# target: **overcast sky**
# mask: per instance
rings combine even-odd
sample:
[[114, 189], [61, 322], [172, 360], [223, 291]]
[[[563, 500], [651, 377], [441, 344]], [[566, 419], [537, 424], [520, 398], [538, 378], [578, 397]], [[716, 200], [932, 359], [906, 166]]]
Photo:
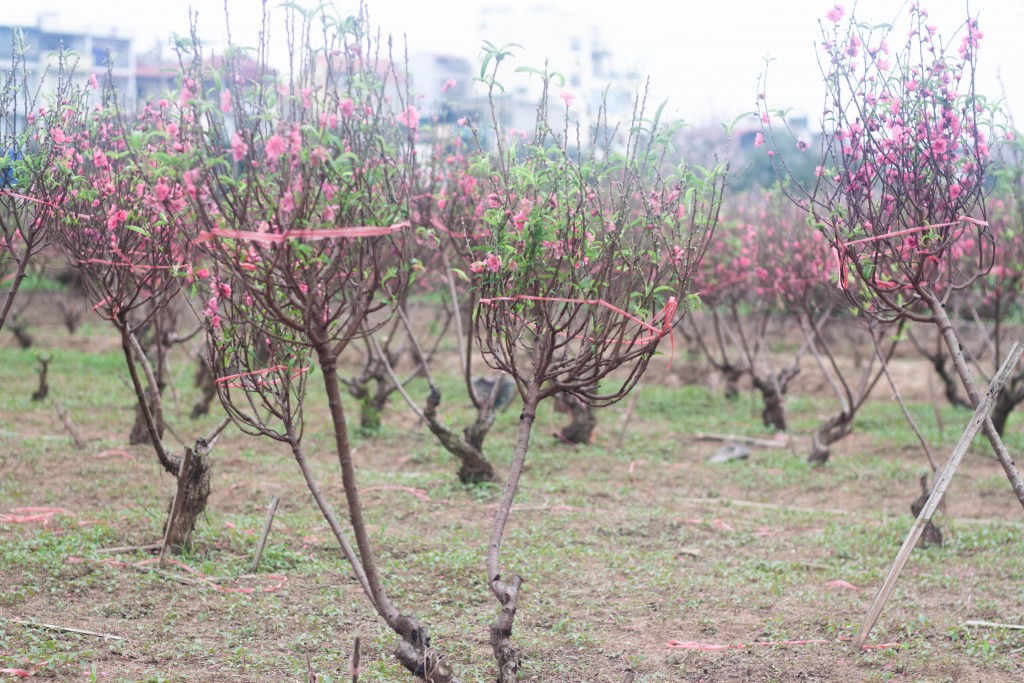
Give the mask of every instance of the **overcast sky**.
[[[502, 40], [506, 37], [480, 34], [480, 8], [485, 5], [523, 6], [549, 4], [584, 8], [586, 15], [595, 18], [616, 58], [626, 65], [635, 65], [651, 76], [656, 95], [669, 98], [669, 109], [692, 123], [732, 119], [735, 115], [754, 108], [758, 78], [767, 55], [776, 59], [771, 68], [769, 96], [772, 106], [792, 106], [816, 118], [823, 97], [814, 43], [820, 40], [819, 22], [834, 3], [820, 0], [674, 0], [367, 0], [372, 22], [397, 35], [407, 34], [410, 52], [429, 51], [476, 57], [483, 39]], [[61, 26], [134, 34], [138, 50], [144, 50], [174, 31], [187, 32], [189, 6], [199, 11], [202, 37], [215, 41], [224, 35], [224, 0], [162, 0], [129, 4], [114, 0], [6, 0], [0, 22], [35, 24], [38, 13], [54, 11]], [[984, 36], [980, 49], [978, 90], [996, 100], [1002, 96], [999, 74], [1005, 84], [1007, 99], [1019, 122], [1024, 116], [1024, 0], [970, 0], [970, 13], [978, 16]], [[259, 26], [260, 0], [227, 0], [235, 42], [254, 44]], [[924, 0], [933, 22], [947, 36], [963, 23], [968, 3], [957, 0]], [[873, 23], [890, 21], [898, 14], [899, 4], [889, 0], [859, 0], [856, 15]], [[528, 31], [514, 37], [527, 51], [519, 58], [523, 64], [542, 65], [545, 55], [544, 40]], [[341, 10], [357, 9], [357, 0], [334, 0]], [[849, 13], [854, 2], [842, 2]]]

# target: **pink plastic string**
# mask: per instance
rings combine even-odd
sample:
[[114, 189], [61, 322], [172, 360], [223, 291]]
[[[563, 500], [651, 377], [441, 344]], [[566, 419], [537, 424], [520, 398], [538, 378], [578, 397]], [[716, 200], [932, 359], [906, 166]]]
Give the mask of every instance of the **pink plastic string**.
[[202, 232], [192, 243], [200, 243], [216, 238], [246, 240], [265, 244], [282, 243], [290, 239], [319, 240], [333, 238], [356, 238], [381, 236], [393, 233], [410, 226], [409, 221], [403, 221], [392, 225], [384, 227], [370, 226], [359, 226], [342, 228], [320, 229], [288, 230], [278, 233], [218, 229]]
[[8, 190], [2, 190], [0, 193], [17, 198], [23, 199], [32, 202], [49, 206], [54, 208], [58, 208], [58, 205], [51, 202], [18, 193]]
[[497, 297], [480, 299], [479, 304], [496, 307], [496, 302], [523, 300], [548, 302], [571, 303], [602, 306], [636, 323], [651, 332], [652, 334], [633, 340], [599, 340], [593, 337], [585, 337], [573, 334], [572, 338], [590, 341], [605, 341], [613, 343], [636, 345], [645, 345], [659, 340], [667, 334], [670, 339], [670, 357], [668, 365], [669, 370], [674, 356], [674, 337], [672, 323], [678, 305], [675, 297], [671, 296], [661, 311], [654, 316], [652, 323], [664, 315], [664, 322], [660, 330], [652, 325], [601, 299], [579, 299], [555, 297], [542, 297], [531, 295], [519, 295], [511, 297]]
[[[215, 379], [215, 384], [225, 384], [230, 388], [248, 388], [242, 383], [238, 382], [228, 383], [235, 380], [247, 377], [260, 376], [280, 370], [287, 369], [287, 366], [279, 364], [275, 366], [264, 369], [230, 375]], [[282, 379], [275, 379], [270, 381], [259, 380], [254, 384], [257, 386], [267, 386], [281, 383]], [[309, 371], [309, 366], [303, 368], [299, 368], [293, 371], [290, 379], [295, 379], [303, 373]]]

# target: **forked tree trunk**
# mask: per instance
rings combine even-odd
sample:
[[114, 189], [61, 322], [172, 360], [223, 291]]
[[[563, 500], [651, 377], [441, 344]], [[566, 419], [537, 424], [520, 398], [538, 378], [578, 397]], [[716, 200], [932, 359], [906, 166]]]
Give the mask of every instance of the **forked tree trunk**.
[[[208, 455], [202, 447], [193, 448], [191, 458], [183, 458], [179, 463], [179, 470], [177, 478], [177, 492], [176, 513], [170, 516], [167, 523], [171, 528], [165, 530], [165, 542], [171, 552], [178, 553], [190, 545], [192, 533], [199, 517], [205, 510], [211, 488], [211, 470]], [[189, 468], [181, 467], [182, 462], [189, 462]]]
[[781, 432], [787, 431], [787, 425], [785, 409], [785, 397], [778, 384], [771, 378], [765, 378], [752, 373], [752, 384], [760, 392], [763, 404], [762, 419], [764, 425]]
[[396, 658], [408, 671], [430, 683], [452, 683], [454, 679], [451, 667], [441, 654], [430, 647], [430, 637], [426, 628], [415, 619], [399, 611], [388, 595], [377, 565], [360, 499], [337, 371], [337, 356], [326, 343], [313, 344], [322, 373], [335, 436], [335, 442], [350, 521], [373, 606], [388, 625], [401, 639], [394, 652]]
[[[205, 440], [198, 441], [191, 460], [192, 466], [182, 473], [183, 458], [172, 457], [162, 442], [162, 421], [159, 429], [136, 365], [136, 355], [143, 368], [149, 388], [155, 386], [156, 381], [146, 359], [142, 354], [126, 319], [120, 319], [117, 324], [121, 328], [122, 348], [127, 363], [132, 385], [148, 434], [150, 442], [162, 467], [177, 479], [184, 475], [185, 481], [179, 481], [181, 493], [180, 505], [173, 505], [174, 510], [165, 527], [165, 537], [168, 550], [176, 552], [188, 545], [191, 533], [199, 516], [205, 509], [210, 492], [210, 465], [208, 459], [208, 450]], [[149, 394], [155, 397], [153, 404], [160, 410], [159, 394]]]
[[458, 478], [464, 484], [476, 484], [496, 481], [497, 477], [492, 464], [483, 454], [483, 442], [494, 420], [495, 416], [493, 408], [484, 408], [480, 410], [474, 423], [464, 430], [464, 438], [461, 438], [438, 419], [437, 412], [441, 399], [441, 393], [435, 389], [430, 392], [423, 414], [429, 428], [447, 450], [459, 460]]

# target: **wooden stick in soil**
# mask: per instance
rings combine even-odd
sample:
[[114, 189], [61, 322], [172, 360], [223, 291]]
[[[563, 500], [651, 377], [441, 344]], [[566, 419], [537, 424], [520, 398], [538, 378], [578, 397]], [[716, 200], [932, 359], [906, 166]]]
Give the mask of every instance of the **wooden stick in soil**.
[[185, 495], [184, 490], [189, 480], [194, 460], [194, 455], [192, 449], [186, 448], [182, 457], [177, 478], [177, 486], [170, 513], [167, 520], [164, 537], [159, 558], [159, 565], [161, 569], [166, 568], [166, 558], [170, 548], [169, 541], [176, 517], [180, 514]]
[[853, 646], [857, 651], [862, 649], [913, 549], [916, 545], [925, 527], [938, 506], [959, 465], [975, 437], [985, 423], [989, 422], [988, 413], [1007, 379], [1016, 366], [1024, 349], [1021, 343], [1017, 342], [989, 386], [988, 390], [979, 402], [970, 422], [957, 443], [942, 473], [936, 481], [927, 502], [919, 514], [887, 574], [853, 641]]
[[361, 654], [360, 650], [361, 644], [361, 638], [360, 633], [357, 632], [354, 638], [353, 650], [350, 660], [349, 670], [351, 678], [351, 683], [358, 683], [360, 664], [360, 660]]
[[963, 626], [968, 627], [990, 628], [994, 628], [1012, 630], [1024, 630], [1024, 625], [1004, 623], [975, 620], [964, 621]]
[[280, 498], [274, 494], [267, 508], [267, 514], [254, 559], [252, 572], [256, 573], [258, 569], [264, 549], [278, 506]]
[[130, 552], [159, 550], [162, 546], [162, 543], [154, 543], [145, 545], [116, 547], [99, 549], [95, 552], [105, 554], [120, 554]]
[[119, 636], [98, 632], [43, 623], [16, 619], [10, 619], [10, 623], [48, 630], [98, 637], [103, 639], [124, 640], [124, 638]]
[[768, 439], [738, 435], [711, 433], [697, 432], [693, 435], [695, 439], [705, 441], [711, 441], [732, 442], [767, 448], [788, 448], [790, 444], [791, 440], [788, 436], [784, 440], [774, 439]]
[[86, 447], [87, 443], [72, 421], [69, 413], [60, 401], [54, 401], [54, 407], [65, 428], [71, 436], [75, 446], [79, 451]]

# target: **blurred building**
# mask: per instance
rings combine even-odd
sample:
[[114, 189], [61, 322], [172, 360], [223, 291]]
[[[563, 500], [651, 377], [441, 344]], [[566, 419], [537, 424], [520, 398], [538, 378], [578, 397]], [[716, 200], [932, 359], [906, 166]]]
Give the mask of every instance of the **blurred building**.
[[10, 71], [16, 50], [22, 53], [22, 65], [28, 73], [28, 87], [33, 94], [43, 84], [42, 93], [46, 92], [47, 73], [56, 71], [60, 50], [69, 51], [68, 60], [75, 63], [73, 79], [83, 85], [94, 74], [102, 80], [108, 69], [119, 91], [126, 94], [127, 106], [133, 106], [136, 87], [135, 57], [132, 39], [111, 33], [93, 32], [61, 25], [54, 14], [40, 14], [35, 26], [0, 25], [0, 71]]

